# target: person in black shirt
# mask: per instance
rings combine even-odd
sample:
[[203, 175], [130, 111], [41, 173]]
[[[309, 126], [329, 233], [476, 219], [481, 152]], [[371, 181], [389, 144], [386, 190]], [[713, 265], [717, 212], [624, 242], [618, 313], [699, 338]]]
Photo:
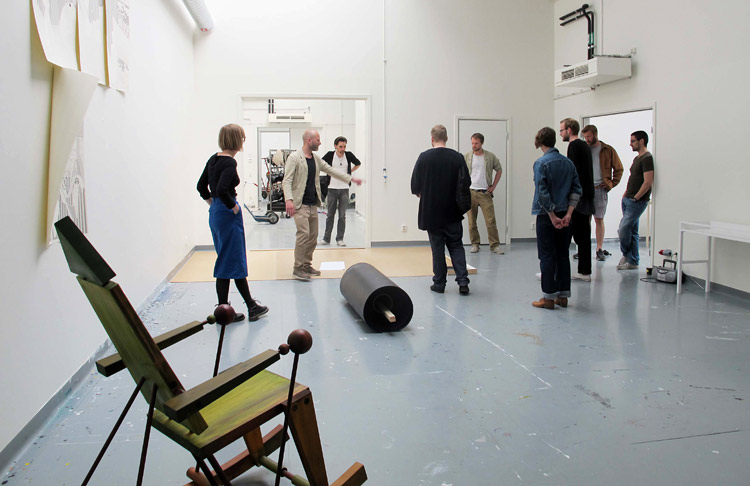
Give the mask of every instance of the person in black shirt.
[[[214, 268], [218, 304], [228, 304], [230, 280], [234, 278], [237, 289], [248, 307], [248, 319], [253, 322], [268, 312], [268, 308], [261, 305], [251, 297], [247, 280], [248, 273], [247, 266], [245, 236], [241, 210], [236, 199], [236, 187], [240, 182], [237, 170], [237, 163], [234, 157], [242, 148], [245, 138], [244, 130], [239, 125], [230, 124], [221, 128], [219, 135], [219, 144], [221, 151], [210, 157], [198, 182], [197, 189], [201, 196], [209, 205], [209, 222], [217, 258]], [[235, 322], [245, 320], [244, 314], [236, 313]]]
[[411, 182], [411, 192], [419, 198], [418, 228], [427, 231], [432, 251], [433, 267], [433, 283], [430, 288], [434, 292], [443, 293], [446, 285], [447, 269], [445, 257], [445, 247], [449, 251], [461, 295], [469, 294], [469, 281], [465, 253], [462, 240], [463, 232], [462, 222], [463, 216], [471, 207], [471, 195], [469, 189], [471, 180], [463, 155], [447, 147], [447, 129], [442, 125], [436, 125], [431, 132], [432, 149], [421, 153], [414, 167]]
[[564, 142], [569, 142], [567, 156], [575, 166], [582, 189], [582, 195], [572, 215], [571, 222], [571, 237], [576, 242], [578, 249], [578, 271], [572, 273], [571, 278], [575, 280], [580, 280], [590, 282], [592, 269], [591, 258], [591, 215], [595, 213], [594, 198], [593, 165], [591, 151], [587, 143], [578, 137], [580, 126], [577, 120], [570, 118], [566, 118], [560, 122], [560, 134]]

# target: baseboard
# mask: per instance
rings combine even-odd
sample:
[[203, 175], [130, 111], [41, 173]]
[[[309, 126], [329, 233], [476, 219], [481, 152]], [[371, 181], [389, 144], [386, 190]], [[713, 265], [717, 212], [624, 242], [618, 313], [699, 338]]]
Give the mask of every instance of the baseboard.
[[7, 471], [19, 456], [36, 438], [39, 433], [52, 418], [56, 416], [69, 397], [87, 378], [95, 369], [95, 362], [108, 353], [112, 344], [108, 340], [99, 346], [95, 352], [79, 369], [48, 401], [7, 445], [0, 453], [0, 470]]
[[[750, 300], [750, 293], [721, 284], [713, 282], [711, 282], [711, 292], [718, 292], [740, 298]], [[703, 291], [705, 290], [705, 279], [695, 277], [683, 272], [683, 275], [694, 283]]]
[[429, 246], [429, 241], [380, 241], [378, 242], [371, 242], [371, 247], [404, 247], [425, 246]]

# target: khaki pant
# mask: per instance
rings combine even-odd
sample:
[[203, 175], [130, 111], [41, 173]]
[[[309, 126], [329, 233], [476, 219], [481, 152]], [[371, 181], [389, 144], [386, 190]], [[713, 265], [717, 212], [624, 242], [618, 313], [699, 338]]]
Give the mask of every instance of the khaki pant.
[[468, 214], [468, 222], [471, 244], [476, 245], [480, 245], [480, 236], [477, 227], [477, 223], [478, 209], [481, 208], [486, 225], [491, 250], [500, 244], [498, 232], [496, 224], [493, 198], [490, 193], [473, 190], [470, 190], [471, 196], [471, 208]]
[[294, 218], [297, 229], [294, 255], [295, 259], [294, 265], [294, 269], [299, 269], [312, 264], [313, 254], [317, 244], [318, 232], [318, 216], [317, 207], [307, 205], [303, 205], [294, 212]]

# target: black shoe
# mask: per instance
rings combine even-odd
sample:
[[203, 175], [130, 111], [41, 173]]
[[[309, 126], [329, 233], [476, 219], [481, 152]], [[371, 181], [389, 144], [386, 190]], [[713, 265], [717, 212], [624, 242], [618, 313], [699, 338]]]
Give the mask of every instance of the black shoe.
[[437, 293], [444, 293], [444, 286], [439, 286], [436, 284], [434, 284], [430, 286], [430, 290]]
[[235, 318], [234, 316], [233, 322], [239, 322], [245, 320], [245, 315], [242, 313], [236, 313]]
[[256, 302], [254, 306], [248, 309], [248, 321], [256, 321], [262, 316], [268, 313], [269, 310], [267, 306], [260, 305]]
[[596, 251], [596, 260], [599, 261], [605, 261], [606, 259], [603, 249], [602, 251], [601, 249]]
[[579, 254], [577, 253], [576, 252], [573, 256], [573, 259], [577, 259], [579, 258]]
[[459, 288], [459, 293], [462, 295], [468, 295], [470, 291], [468, 285], [460, 285]]
[[603, 254], [606, 256], [610, 256], [612, 254], [606, 250], [603, 250]]

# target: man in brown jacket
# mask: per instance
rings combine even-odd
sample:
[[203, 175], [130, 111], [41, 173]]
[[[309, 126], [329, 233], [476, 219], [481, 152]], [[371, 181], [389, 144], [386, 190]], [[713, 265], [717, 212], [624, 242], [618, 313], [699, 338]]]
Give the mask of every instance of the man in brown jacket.
[[586, 125], [581, 132], [591, 151], [593, 166], [595, 191], [594, 198], [595, 210], [594, 214], [596, 239], [596, 259], [603, 262], [610, 252], [603, 251], [602, 247], [605, 231], [604, 221], [608, 200], [608, 192], [620, 182], [623, 172], [623, 167], [620, 159], [613, 147], [598, 140], [598, 131], [595, 125]]

